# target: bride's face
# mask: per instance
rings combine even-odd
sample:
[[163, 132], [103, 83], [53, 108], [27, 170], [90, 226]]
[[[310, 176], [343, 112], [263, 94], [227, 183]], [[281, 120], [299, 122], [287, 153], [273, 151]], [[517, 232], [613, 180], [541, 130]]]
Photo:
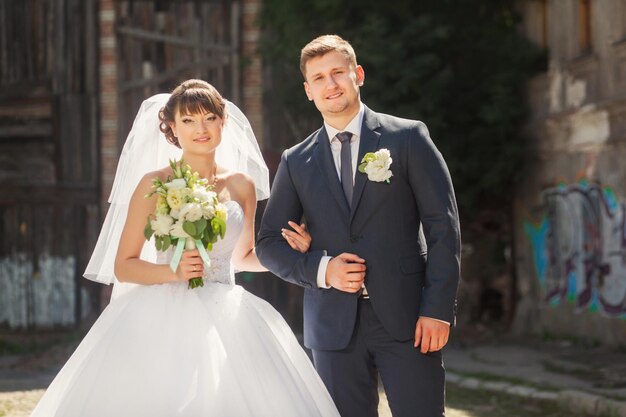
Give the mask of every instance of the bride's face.
[[171, 127], [180, 144], [181, 148], [186, 152], [205, 154], [215, 151], [221, 141], [224, 119], [212, 113], [182, 114], [177, 111], [174, 122]]

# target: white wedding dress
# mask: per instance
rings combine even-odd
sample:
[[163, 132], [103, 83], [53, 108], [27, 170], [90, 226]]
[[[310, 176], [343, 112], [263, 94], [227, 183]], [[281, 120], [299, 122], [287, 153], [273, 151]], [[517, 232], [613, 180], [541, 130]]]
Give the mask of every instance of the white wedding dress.
[[[236, 202], [227, 202], [228, 218], [225, 238], [217, 243], [210, 255], [213, 264], [205, 272], [205, 286], [191, 290], [186, 283], [139, 286], [113, 300], [99, 318], [50, 386], [32, 414], [38, 417], [133, 417], [216, 416], [220, 417], [267, 416], [339, 416], [330, 396], [305, 353], [282, 317], [266, 302], [234, 284], [234, 273], [230, 260], [233, 249], [243, 226], [243, 211]], [[159, 263], [168, 263], [172, 255], [170, 250], [160, 256]]]

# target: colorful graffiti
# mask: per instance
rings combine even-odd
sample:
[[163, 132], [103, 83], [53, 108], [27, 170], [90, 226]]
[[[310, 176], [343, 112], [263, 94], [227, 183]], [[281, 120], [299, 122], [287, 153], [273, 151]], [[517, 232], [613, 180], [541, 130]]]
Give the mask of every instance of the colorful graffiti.
[[575, 305], [579, 310], [586, 309], [593, 312], [601, 312], [609, 316], [626, 319], [626, 202], [618, 200], [613, 189], [581, 180], [578, 184], [562, 185], [543, 191], [543, 217], [539, 222], [534, 224], [528, 220], [524, 222], [524, 229], [533, 249], [533, 260], [538, 280], [548, 302], [552, 305], [558, 305], [565, 302]]

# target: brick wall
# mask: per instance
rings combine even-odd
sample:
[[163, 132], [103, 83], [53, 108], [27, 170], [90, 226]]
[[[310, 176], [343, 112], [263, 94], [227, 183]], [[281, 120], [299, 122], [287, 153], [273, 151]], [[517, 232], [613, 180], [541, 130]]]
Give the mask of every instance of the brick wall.
[[114, 30], [115, 20], [115, 0], [101, 0], [99, 16], [100, 28], [100, 105], [101, 113], [100, 126], [102, 175], [101, 180], [101, 199], [104, 207], [108, 207], [106, 203], [108, 199], [114, 178], [117, 165], [119, 152], [118, 145], [118, 105], [116, 54], [116, 38]]
[[[101, 203], [104, 214], [108, 209], [108, 199], [112, 186], [117, 165], [119, 152], [118, 147], [118, 105], [116, 47], [115, 24], [115, 0], [101, 0], [99, 15], [100, 37], [100, 142], [101, 150], [100, 154], [101, 160]], [[112, 286], [103, 286], [100, 295], [102, 309], [108, 304], [111, 294]]]

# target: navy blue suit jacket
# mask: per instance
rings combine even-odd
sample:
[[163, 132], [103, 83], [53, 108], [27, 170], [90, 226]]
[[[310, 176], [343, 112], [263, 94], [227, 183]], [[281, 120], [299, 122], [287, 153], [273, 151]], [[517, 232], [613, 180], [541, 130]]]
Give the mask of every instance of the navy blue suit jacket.
[[[452, 183], [445, 162], [430, 138], [426, 126], [421, 122], [376, 113], [365, 107], [358, 157], [360, 162], [364, 154], [385, 148], [389, 150], [392, 158], [390, 183], [369, 181], [367, 175], [357, 171], [351, 210], [344, 196], [334, 163], [326, 130], [321, 128], [306, 139], [283, 153], [259, 232], [256, 250], [261, 263], [280, 278], [304, 287], [304, 339], [306, 347], [319, 350], [338, 350], [348, 346], [355, 324], [357, 307], [357, 295], [333, 289], [319, 289], [316, 281], [320, 259], [326, 250], [330, 257], [346, 252], [354, 253], [365, 259], [367, 267], [365, 283], [374, 309], [387, 331], [397, 340], [408, 340], [414, 337], [416, 320], [421, 315], [454, 323], [456, 296], [460, 271], [460, 233], [457, 208]], [[289, 220], [299, 222], [304, 215], [313, 245], [305, 255], [292, 250], [280, 234]]]

